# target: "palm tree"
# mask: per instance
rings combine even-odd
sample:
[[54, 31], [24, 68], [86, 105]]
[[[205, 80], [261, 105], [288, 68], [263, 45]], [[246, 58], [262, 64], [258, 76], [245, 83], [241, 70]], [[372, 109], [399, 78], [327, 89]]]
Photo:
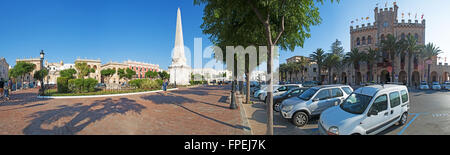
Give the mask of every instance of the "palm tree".
[[356, 48], [355, 48], [351, 50], [352, 51], [347, 53], [344, 61], [349, 65], [353, 65], [354, 69], [354, 74], [356, 79], [357, 71], [359, 71], [359, 64], [362, 58], [362, 56], [358, 49]]
[[402, 45], [402, 41], [401, 40], [397, 40], [397, 38], [391, 34], [388, 34], [386, 40], [382, 40], [381, 43], [381, 49], [384, 51], [388, 52], [391, 62], [392, 69], [391, 76], [392, 76], [391, 80], [392, 82], [395, 78], [395, 66], [394, 68], [395, 60], [395, 56], [398, 55], [399, 51], [398, 51]]
[[328, 72], [328, 84], [331, 84], [332, 79], [331, 75], [332, 71], [332, 67], [333, 68], [339, 63], [340, 59], [341, 58], [337, 55], [332, 53], [328, 53], [330, 54], [326, 54], [326, 58], [324, 60], [324, 66], [327, 68]]
[[286, 81], [287, 79], [287, 69], [288, 71], [287, 66], [287, 64], [285, 63], [281, 64], [280, 65], [279, 70], [281, 78], [279, 78], [283, 81]]
[[420, 52], [422, 47], [421, 46], [417, 44], [417, 40], [412, 36], [410, 34], [405, 42], [404, 47], [405, 45], [405, 51], [407, 52], [408, 58], [408, 86], [411, 86], [412, 81], [411, 66], [412, 60], [414, 55], [415, 58], [419, 53]]
[[305, 58], [301, 58], [303, 59], [300, 59], [300, 61], [296, 63], [299, 65], [299, 66], [301, 70], [302, 77], [301, 82], [304, 82], [304, 72], [307, 67], [309, 64], [309, 60]]
[[367, 80], [372, 81], [374, 80], [373, 77], [373, 69], [375, 65], [376, 60], [379, 58], [378, 51], [375, 49], [373, 49], [369, 47], [369, 49], [367, 49], [367, 53], [362, 53], [362, 55], [364, 62], [366, 62], [368, 66], [369, 72], [369, 79]]
[[292, 77], [292, 73], [296, 74], [295, 75], [295, 79], [298, 79], [298, 76], [297, 75], [301, 68], [300, 67], [296, 62], [291, 62], [287, 64], [288, 66], [288, 68], [291, 73], [291, 77]]
[[325, 51], [322, 49], [320, 48], [318, 49], [310, 55], [311, 60], [316, 62], [318, 66], [318, 76], [319, 82], [322, 82], [321, 73], [321, 68], [322, 68], [325, 57]]
[[[442, 53], [442, 51], [432, 43], [429, 43], [423, 47], [420, 54], [425, 60], [431, 60], [436, 57], [440, 54]], [[429, 82], [430, 78], [430, 68], [431, 64], [428, 64], [427, 77], [428, 77], [427, 81]]]

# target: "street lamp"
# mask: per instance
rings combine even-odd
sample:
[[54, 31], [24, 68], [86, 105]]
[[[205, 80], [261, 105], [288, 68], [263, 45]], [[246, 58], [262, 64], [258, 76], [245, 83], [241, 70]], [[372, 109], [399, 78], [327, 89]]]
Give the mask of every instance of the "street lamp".
[[176, 71], [177, 67], [175, 65], [175, 69], [174, 67], [175, 71], [174, 74], [175, 72], [174, 77], [174, 83], [176, 89], [177, 87], [177, 83], [176, 85], [177, 78], [176, 80], [177, 69]]
[[[44, 95], [45, 89], [44, 84], [43, 80], [44, 82], [44, 77], [41, 77], [40, 82], [41, 83], [40, 94], [41, 96]], [[41, 50], [40, 55], [40, 60], [41, 68], [41, 72], [44, 68], [44, 63], [43, 65], [44, 56], [45, 54], [43, 50]]]

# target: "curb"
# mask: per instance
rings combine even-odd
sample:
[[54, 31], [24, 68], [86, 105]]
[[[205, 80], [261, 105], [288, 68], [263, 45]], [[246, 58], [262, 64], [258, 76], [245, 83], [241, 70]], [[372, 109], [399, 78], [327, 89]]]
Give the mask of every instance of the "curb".
[[252, 130], [247, 118], [246, 112], [244, 107], [242, 103], [242, 99], [241, 95], [236, 95], [237, 100], [236, 100], [238, 105], [239, 111], [240, 109], [241, 118], [243, 125], [249, 128], [250, 129], [243, 128], [245, 129], [243, 129], [246, 135], [253, 135], [253, 130]]
[[[87, 98], [92, 98], [109, 97], [125, 96], [132, 95], [138, 95], [152, 93], [161, 92], [164, 90], [158, 90], [156, 91], [151, 91], [143, 92], [131, 93], [119, 94], [103, 95], [99, 95], [81, 96], [37, 96], [37, 98], [42, 99], [70, 99]], [[167, 89], [167, 91], [179, 90], [178, 89], [180, 88], [175, 88], [171, 89]]]

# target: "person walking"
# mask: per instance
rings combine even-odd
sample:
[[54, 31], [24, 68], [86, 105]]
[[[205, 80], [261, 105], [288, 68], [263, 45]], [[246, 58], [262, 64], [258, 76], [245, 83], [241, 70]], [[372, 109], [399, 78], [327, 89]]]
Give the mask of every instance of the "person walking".
[[6, 86], [4, 90], [4, 95], [7, 101], [8, 99], [9, 101], [10, 95], [9, 94], [12, 88], [12, 81], [10, 80], [8, 80], [5, 85]]
[[0, 78], [0, 98], [3, 98], [4, 96], [4, 82], [3, 78]]
[[163, 87], [163, 91], [164, 97], [166, 95], [167, 87], [168, 83], [167, 80], [164, 80], [162, 87]]

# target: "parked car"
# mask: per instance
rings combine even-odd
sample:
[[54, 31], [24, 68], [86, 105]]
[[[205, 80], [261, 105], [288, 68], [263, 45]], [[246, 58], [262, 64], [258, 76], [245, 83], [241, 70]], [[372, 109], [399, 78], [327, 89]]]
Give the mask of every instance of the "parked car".
[[98, 83], [95, 87], [95, 89], [106, 89], [107, 85], [106, 87], [106, 84], [102, 83]]
[[[279, 88], [275, 89], [274, 88], [273, 96], [277, 96], [282, 94], [291, 89], [296, 88], [300, 88], [303, 86], [300, 84], [288, 84], [286, 85], [280, 86]], [[266, 104], [267, 102], [267, 91], [263, 92], [260, 96], [260, 100], [263, 100]]]
[[422, 81], [420, 84], [419, 89], [422, 90], [426, 90], [430, 89], [427, 83], [428, 82]]
[[327, 85], [323, 86], [312, 87], [304, 92], [299, 96], [287, 99], [283, 101], [280, 107], [282, 117], [286, 119], [290, 119], [295, 126], [301, 127], [307, 124], [309, 120], [312, 116], [317, 116], [321, 114], [325, 110], [331, 107], [336, 106], [343, 102], [353, 91], [351, 87], [347, 85]]
[[254, 95], [255, 98], [259, 98], [259, 96], [264, 90], [265, 92], [265, 90], [267, 87], [267, 85], [264, 85], [260, 86], [260, 89], [256, 90], [253, 95]]
[[318, 125], [320, 134], [337, 135], [371, 135], [379, 133], [398, 122], [399, 126], [406, 123], [408, 118], [409, 105], [410, 101], [409, 94], [407, 87], [402, 85], [374, 85], [360, 88], [355, 91], [339, 106], [333, 107], [326, 110], [321, 114]]
[[441, 86], [439, 82], [433, 82], [432, 85], [432, 89], [435, 90], [441, 90]]
[[304, 87], [314, 87], [319, 85], [321, 83], [317, 81], [307, 81], [302, 84]]
[[[280, 95], [278, 94], [276, 93], [282, 93], [288, 90], [288, 88], [284, 86], [283, 86], [275, 85], [277, 86], [273, 86], [273, 96]], [[267, 87], [264, 91], [263, 90], [259, 96], [258, 95], [259, 100], [263, 101], [267, 101], [265, 100], [267, 96]]]
[[283, 101], [289, 98], [294, 97], [298, 97], [300, 95], [309, 88], [303, 87], [301, 88], [297, 88], [291, 89], [284, 93], [280, 95], [276, 96], [274, 96], [273, 101], [273, 108], [275, 112], [280, 112], [280, 106]]
[[450, 83], [448, 80], [446, 83], [445, 81], [442, 87], [443, 88], [441, 89], [450, 90]]

